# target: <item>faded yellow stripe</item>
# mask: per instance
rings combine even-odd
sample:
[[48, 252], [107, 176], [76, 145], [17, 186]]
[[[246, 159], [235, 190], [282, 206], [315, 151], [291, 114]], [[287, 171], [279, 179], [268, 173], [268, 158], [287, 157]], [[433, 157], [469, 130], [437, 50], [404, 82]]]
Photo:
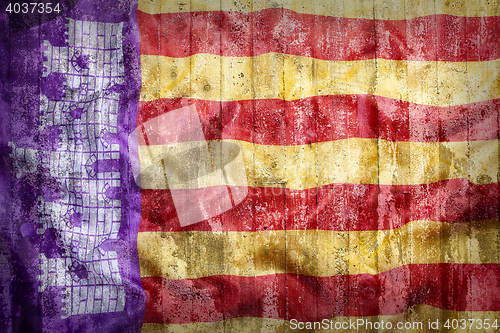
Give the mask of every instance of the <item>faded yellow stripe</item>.
[[[478, 184], [484, 184], [498, 182], [499, 162], [498, 163], [499, 145], [498, 140], [449, 142], [395, 142], [377, 139], [353, 138], [305, 145], [287, 146], [260, 145], [238, 140], [223, 140], [236, 144], [240, 147], [246, 170], [226, 170], [229, 178], [227, 182], [223, 182], [221, 170], [172, 187], [172, 189], [188, 189], [222, 185], [269, 187], [285, 187], [295, 189], [307, 189], [334, 183], [404, 185], [431, 183], [442, 180], [464, 178]], [[164, 170], [161, 162], [165, 155], [175, 147], [189, 146], [190, 142], [173, 145], [139, 146], [139, 154], [141, 162], [141, 187], [151, 189], [165, 189]], [[186, 162], [180, 166], [186, 170], [200, 167], [195, 160]]]
[[[472, 324], [474, 329], [476, 326], [476, 322], [472, 323], [468, 319], [481, 320], [483, 324], [487, 318], [490, 326], [497, 320], [497, 325], [500, 324], [500, 312], [492, 311], [483, 311], [479, 312], [475, 311], [455, 311], [445, 310], [427, 305], [416, 305], [397, 315], [388, 315], [357, 317], [336, 317], [331, 319], [334, 328], [336, 323], [341, 323], [362, 319], [374, 323], [383, 321], [392, 323], [392, 327], [396, 328], [398, 323], [411, 323], [411, 328], [402, 331], [407, 332], [426, 332], [431, 331], [428, 326], [428, 322], [434, 322], [439, 319], [441, 329], [448, 319], [451, 321], [455, 319], [459, 321], [464, 320], [467, 322], [467, 329]], [[149, 333], [167, 332], [174, 333], [187, 333], [192, 332], [201, 333], [208, 332], [206, 333], [218, 332], [222, 333], [231, 332], [251, 333], [258, 332], [271, 332], [282, 333], [291, 331], [290, 321], [278, 319], [251, 317], [240, 317], [214, 322], [201, 322], [181, 324], [166, 324], [144, 323], [142, 327], [142, 333]], [[372, 332], [378, 330], [371, 330], [361, 325], [359, 328], [348, 330], [340, 330], [343, 332]], [[328, 328], [320, 330], [319, 332], [340, 332], [337, 330]], [[412, 324], [422, 322], [422, 329], [418, 329], [420, 324]], [[292, 332], [304, 332], [304, 330], [297, 329]], [[487, 331], [494, 332], [495, 330], [491, 328]], [[403, 330], [398, 330], [394, 329], [395, 333]], [[307, 330], [307, 332], [316, 332], [313, 330]], [[461, 330], [467, 333], [468, 330]]]
[[429, 221], [414, 221], [397, 229], [376, 231], [283, 230], [250, 232], [207, 232], [203, 231], [179, 232], [139, 232], [137, 241], [140, 264], [141, 277], [155, 276], [176, 279], [197, 278], [215, 275], [255, 276], [280, 273], [293, 273], [314, 276], [329, 276], [345, 274], [377, 274], [406, 264], [463, 263], [473, 264], [490, 263], [500, 263], [498, 238], [500, 235], [499, 222], [495, 220], [470, 223], [449, 223]]
[[156, 333], [161, 332], [180, 333], [197, 332], [195, 333], [208, 332], [206, 333], [218, 332], [222, 333], [233, 332], [249, 333], [264, 332], [283, 333], [288, 332], [289, 322], [284, 320], [268, 318], [242, 317], [213, 322], [200, 322], [181, 324], [167, 324], [143, 323], [141, 333]]
[[139, 0], [138, 10], [152, 14], [159, 13], [170, 13], [196, 11], [217, 11], [221, 10], [228, 11], [250, 12], [270, 8], [283, 8], [292, 10], [300, 13], [338, 17], [395, 20], [400, 20], [436, 14], [444, 14], [475, 17], [482, 16], [500, 16], [500, 6], [498, 1], [492, 0], [469, 0], [465, 1], [451, 0], [417, 0], [395, 1], [378, 0], [372, 1], [355, 0], [343, 1], [338, 0], [328, 1], [276, 0], [211, 0], [193, 0], [189, 1], [177, 0], [162, 0], [158, 1], [144, 0]]
[[358, 61], [331, 61], [277, 53], [268, 53], [252, 57], [229, 57], [205, 54], [197, 54], [183, 58], [176, 58], [154, 55], [141, 55], [142, 87], [140, 99], [146, 101], [164, 98], [192, 97], [206, 100], [225, 101], [260, 99], [274, 99], [295, 100], [318, 95], [362, 94], [376, 95], [421, 104], [437, 106], [451, 106], [500, 98], [500, 59], [480, 62], [456, 62], [404, 61], [381, 59], [373, 59]]

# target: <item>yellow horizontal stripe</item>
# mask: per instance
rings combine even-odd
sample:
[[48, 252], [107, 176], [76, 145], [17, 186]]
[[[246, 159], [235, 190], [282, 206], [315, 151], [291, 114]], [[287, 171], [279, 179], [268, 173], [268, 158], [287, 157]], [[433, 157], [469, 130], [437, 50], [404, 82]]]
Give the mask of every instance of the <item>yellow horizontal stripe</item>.
[[[417, 329], [419, 324], [412, 324], [411, 328], [403, 331], [406, 332], [425, 332], [429, 331], [428, 322], [436, 322], [438, 319], [442, 329], [447, 320], [466, 320], [468, 329], [472, 323], [474, 328], [478, 322], [471, 323], [467, 320], [472, 319], [476, 320], [481, 319], [483, 323], [486, 318], [490, 327], [496, 319], [498, 325], [500, 321], [500, 312], [492, 311], [477, 312], [467, 311], [460, 312], [456, 311], [445, 310], [427, 305], [416, 305], [397, 315], [389, 315], [358, 317], [336, 317], [330, 319], [335, 323], [341, 323], [363, 319], [372, 323], [384, 321], [384, 323], [392, 322], [392, 327], [396, 328], [398, 323], [413, 323], [422, 322], [423, 330]], [[181, 324], [166, 324], [144, 323], [142, 327], [142, 333], [156, 333], [160, 332], [181, 333], [188, 333], [192, 332], [201, 333], [207, 333], [218, 332], [222, 333], [231, 332], [249, 333], [260, 332], [272, 332], [281, 333], [290, 332], [291, 323], [286, 320], [268, 318], [246, 317], [240, 317], [214, 322], [201, 322]], [[343, 332], [372, 332], [377, 330], [366, 329], [362, 325], [359, 329], [341, 330]], [[339, 332], [339, 330], [331, 329], [323, 329], [319, 332]], [[303, 332], [305, 331], [296, 329], [292, 332]], [[495, 330], [491, 328], [487, 332], [494, 332]], [[395, 333], [402, 331], [394, 329]], [[307, 332], [312, 332], [315, 330], [307, 330]], [[461, 330], [467, 333], [468, 330]]]
[[270, 8], [283, 8], [292, 10], [300, 13], [340, 17], [393, 20], [400, 20], [436, 14], [445, 14], [476, 17], [481, 16], [500, 16], [500, 6], [498, 0], [469, 0], [465, 1], [453, 0], [417, 0], [395, 1], [377, 0], [373, 1], [359, 0], [343, 1], [339, 0], [325, 1], [279, 0], [193, 0], [189, 1], [179, 0], [139, 0], [138, 10], [152, 14], [197, 11], [217, 11], [221, 10], [228, 11], [250, 12]]
[[214, 322], [200, 322], [181, 324], [169, 324], [143, 323], [141, 333], [156, 333], [160, 332], [181, 333], [195, 332], [200, 333], [205, 332], [209, 333], [216, 332], [225, 333], [229, 332], [250, 333], [262, 332], [279, 333], [283, 333], [288, 332], [289, 322], [284, 320], [268, 318], [244, 317], [240, 317]]
[[142, 277], [152, 276], [176, 279], [197, 278], [215, 275], [255, 276], [279, 273], [293, 273], [314, 276], [330, 276], [344, 274], [377, 274], [406, 264], [459, 263], [479, 264], [484, 263], [500, 263], [499, 250], [500, 224], [497, 220], [452, 224], [430, 221], [414, 221], [394, 230], [360, 231], [294, 230], [246, 232], [207, 232], [203, 231], [181, 232], [138, 232], [138, 250]]
[[[206, 171], [207, 175], [172, 185], [171, 189], [185, 189], [200, 188], [225, 184], [239, 186], [276, 187], [285, 187], [295, 189], [307, 189], [334, 183], [404, 185], [430, 183], [442, 180], [464, 178], [478, 184], [498, 182], [499, 164], [498, 160], [499, 148], [499, 140], [448, 142], [395, 142], [376, 139], [352, 138], [306, 145], [288, 146], [261, 145], [237, 140], [224, 140], [223, 143], [234, 143], [241, 149], [242, 161], [240, 165], [243, 170], [233, 170], [226, 168], [227, 182], [223, 182], [221, 171], [211, 173], [211, 169]], [[141, 187], [151, 189], [166, 189], [163, 159], [175, 149], [183, 150], [191, 143], [182, 143], [172, 145], [138, 146], [141, 163]], [[182, 161], [177, 168], [196, 175], [202, 167], [196, 155]], [[171, 173], [177, 171], [169, 169]]]
[[500, 98], [500, 59], [491, 61], [475, 62], [402, 61], [381, 59], [373, 59], [358, 61], [331, 61], [277, 53], [268, 53], [252, 57], [229, 57], [205, 54], [198, 54], [183, 58], [175, 58], [153, 55], [141, 55], [142, 87], [140, 99], [146, 101], [164, 98], [192, 97], [206, 100], [225, 101], [260, 99], [274, 99], [295, 100], [318, 95], [362, 94], [376, 95], [421, 104], [437, 106], [451, 106]]

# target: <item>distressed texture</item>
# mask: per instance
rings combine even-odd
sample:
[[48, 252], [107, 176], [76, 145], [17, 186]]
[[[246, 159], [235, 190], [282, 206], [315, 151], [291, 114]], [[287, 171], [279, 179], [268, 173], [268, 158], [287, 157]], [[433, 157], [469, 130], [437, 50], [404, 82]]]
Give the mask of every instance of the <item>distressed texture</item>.
[[[245, 185], [274, 187], [279, 184], [284, 187], [295, 189], [306, 189], [338, 183], [394, 185], [411, 185], [436, 182], [449, 179], [467, 179], [476, 184], [498, 183], [498, 140], [467, 141], [435, 143], [411, 142], [398, 142], [370, 139], [352, 138], [345, 140], [340, 140], [297, 146], [258, 145], [243, 141], [224, 140], [220, 142], [236, 144], [240, 149], [246, 172], [241, 172], [239, 177], [229, 179], [228, 185], [241, 186]], [[171, 150], [178, 151], [193, 146], [188, 143], [181, 143], [173, 145], [145, 145], [139, 147], [143, 180], [142, 187], [152, 189], [165, 188], [165, 184], [158, 181], [154, 176], [163, 173], [160, 160]], [[215, 172], [206, 176], [200, 176], [192, 181], [171, 183], [169, 189], [189, 189], [221, 185], [221, 175]], [[187, 173], [199, 172], [199, 159], [197, 163], [180, 165], [176, 167]]]
[[[495, 60], [480, 62], [444, 62], [404, 61], [380, 59], [353, 61], [329, 61], [300, 56], [267, 53], [250, 57], [223, 57], [206, 54], [198, 54], [184, 58], [145, 55], [141, 55], [142, 80], [141, 101], [147, 101], [163, 98], [189, 97], [217, 101], [231, 101], [255, 99], [282, 99], [289, 101], [307, 98], [312, 96], [368, 94], [425, 105], [446, 107], [500, 98], [500, 77], [497, 69], [500, 65], [500, 60]], [[473, 94], [469, 94], [469, 87], [476, 87]]]
[[[370, 19], [354, 19], [303, 14], [280, 8], [270, 8], [250, 14], [227, 11], [211, 12], [189, 12], [152, 15], [139, 11], [138, 20], [141, 24], [142, 33], [149, 37], [142, 40], [141, 47], [145, 54], [172, 57], [184, 57], [200, 53], [242, 57], [282, 51], [286, 47], [288, 54], [300, 56], [312, 56], [317, 59], [330, 60], [359, 60], [377, 58], [400, 60], [480, 61], [498, 59], [500, 50], [500, 45], [493, 40], [500, 30], [499, 17], [459, 17], [451, 15], [426, 16], [407, 20], [378, 20], [374, 22]], [[220, 38], [215, 38], [215, 34], [206, 34], [207, 29], [213, 31], [220, 30]], [[293, 25], [295, 29], [287, 32], [286, 27]], [[181, 25], [177, 22], [190, 22], [192, 25]], [[310, 48], [303, 48], [304, 42], [310, 43]], [[347, 44], [343, 42], [346, 38], [353, 42]], [[460, 30], [461, 34], [453, 34], [456, 29]], [[168, 47], [169, 44], [175, 44], [176, 48]], [[460, 49], [455, 50], [455, 45], [461, 45]]]
[[[398, 323], [409, 323], [405, 331], [412, 331], [416, 332], [425, 331], [425, 325], [428, 325], [429, 321], [434, 322], [437, 320], [444, 323], [448, 320], [456, 319], [463, 325], [464, 318], [469, 325], [472, 323], [468, 320], [487, 319], [492, 324], [498, 317], [497, 311], [483, 311], [479, 312], [469, 311], [457, 311], [445, 310], [430, 306], [424, 305], [417, 305], [409, 307], [406, 311], [396, 315], [362, 316], [337, 316], [329, 318], [326, 328], [321, 329], [326, 332], [330, 331], [333, 332], [341, 330], [348, 331], [350, 325], [358, 320], [364, 320], [358, 329], [356, 323], [351, 330], [354, 331], [369, 331], [373, 331], [373, 324], [376, 322], [391, 322], [395, 328]], [[201, 321], [193, 323], [177, 323], [173, 324], [145, 323], [143, 327], [143, 332], [172, 332], [181, 333], [194, 331], [197, 332], [246, 332], [290, 332], [291, 325], [290, 321], [270, 318], [250, 317], [242, 316], [214, 322], [205, 322]], [[340, 325], [344, 325], [344, 329], [340, 326], [335, 330], [336, 324]], [[333, 330], [331, 327], [330, 320], [333, 321]], [[475, 322], [471, 327], [475, 328]], [[368, 325], [371, 321], [372, 325]]]
[[[498, 252], [499, 208], [499, 126], [500, 70], [498, 41], [500, 5], [497, 1], [365, 1], [235, 0], [209, 1], [139, 0], [138, 15], [141, 51], [142, 86], [137, 123], [141, 132], [137, 151], [142, 179], [142, 217], [138, 238], [141, 277], [147, 297], [143, 332], [289, 332], [298, 321], [333, 321], [327, 331], [337, 331], [334, 324], [354, 320], [423, 323], [406, 331], [429, 331], [429, 322], [439, 320], [441, 330], [447, 319], [490, 319], [491, 324], [500, 314], [500, 257]], [[195, 108], [205, 141], [188, 139], [169, 142], [154, 123], [160, 116], [188, 106]], [[173, 198], [181, 192], [194, 211], [213, 211], [219, 189], [219, 205], [224, 211], [192, 225], [183, 224], [181, 207]], [[244, 166], [238, 169], [227, 167], [237, 155], [216, 147], [234, 145]], [[183, 163], [167, 163], [172, 151], [183, 151]], [[170, 181], [169, 174], [184, 175], [183, 181]], [[375, 331], [367, 327], [349, 328], [345, 331]], [[199, 199], [200, 190], [212, 195]], [[188, 130], [192, 121], [183, 123]]]
[[130, 173], [125, 133], [135, 126], [140, 88], [140, 58], [135, 6], [133, 1], [105, 1], [81, 0], [25, 3], [2, 1], [0, 16], [0, 53], [2, 57], [0, 69], [0, 326], [1, 332], [136, 332], [140, 330], [144, 314], [145, 296], [140, 280], [136, 242], [140, 218], [140, 188], [136, 187]]
[[[140, 232], [138, 239], [138, 247], [141, 258], [141, 277], [157, 276], [172, 279], [193, 279], [202, 277], [219, 275], [256, 276], [280, 273], [292, 273], [310, 276], [329, 276], [351, 274], [376, 274], [410, 264], [426, 264], [449, 263], [463, 264], [500, 263], [498, 243], [499, 231], [498, 221], [475, 221], [473, 230], [469, 232], [470, 223], [450, 223], [429, 221], [414, 221], [394, 230], [337, 232], [326, 230], [300, 230], [245, 232], [226, 232], [218, 233], [197, 231], [187, 232]], [[204, 244], [203, 250], [189, 249], [196, 244]], [[481, 251], [474, 246], [477, 239], [481, 239]], [[282, 261], [282, 257], [286, 257], [287, 261]], [[184, 253], [181, 249], [188, 249]]]
[[483, 16], [498, 16], [500, 12], [498, 8], [498, 1], [474, 0], [465, 2], [457, 0], [440, 0], [436, 1], [428, 0], [389, 1], [383, 0], [368, 1], [356, 0], [347, 2], [338, 0], [311, 2], [300, 0], [242, 0], [236, 1], [232, 0], [212, 1], [197, 0], [193, 1], [161, 0], [162, 1], [139, 0], [139, 10], [148, 13], [160, 13], [208, 11], [232, 11], [245, 12], [258, 11], [269, 8], [286, 8], [301, 13], [339, 17], [379, 19], [393, 20], [426, 16], [434, 14], [443, 14], [474, 17]]

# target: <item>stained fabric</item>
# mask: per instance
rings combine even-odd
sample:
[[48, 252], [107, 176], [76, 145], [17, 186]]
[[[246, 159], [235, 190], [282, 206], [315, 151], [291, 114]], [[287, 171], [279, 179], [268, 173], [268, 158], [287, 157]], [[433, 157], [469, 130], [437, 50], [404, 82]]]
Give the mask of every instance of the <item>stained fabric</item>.
[[[497, 235], [498, 225], [498, 114], [499, 74], [497, 42], [499, 7], [495, 2], [421, 1], [385, 2], [299, 1], [139, 1], [138, 13], [141, 53], [141, 91], [138, 115], [137, 164], [141, 177], [142, 214], [137, 243], [142, 281], [147, 296], [143, 331], [201, 332], [281, 332], [309, 329], [313, 331], [362, 331], [456, 329], [465, 322], [494, 324], [498, 309], [499, 276]], [[186, 121], [178, 134], [162, 124], [162, 118], [184, 109]], [[222, 145], [235, 145], [241, 164]], [[184, 163], [167, 163], [182, 153]]]
[[140, 330], [144, 314], [144, 292], [139, 276], [136, 241], [140, 212], [140, 193], [131, 175], [126, 136], [135, 126], [140, 83], [139, 41], [137, 31], [136, 4], [129, 1], [82, 1], [24, 3], [2, 2], [1, 120], [1, 208], [0, 331], [8, 332], [131, 332]]
[[43, 5], [23, 14], [23, 4], [2, 6], [0, 48], [0, 154], [0, 330], [8, 332], [178, 332], [411, 331], [497, 331], [500, 324], [499, 171], [500, 45], [500, 4], [496, 1], [409, 0], [403, 1], [199, 0], [70, 0]]

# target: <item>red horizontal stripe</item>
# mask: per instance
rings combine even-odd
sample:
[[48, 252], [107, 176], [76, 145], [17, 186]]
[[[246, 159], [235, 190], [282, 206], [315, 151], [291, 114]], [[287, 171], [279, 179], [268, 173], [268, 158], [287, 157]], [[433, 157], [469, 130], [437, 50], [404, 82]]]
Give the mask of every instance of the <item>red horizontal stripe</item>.
[[378, 58], [397, 60], [440, 61], [482, 61], [500, 58], [500, 44], [497, 39], [500, 34], [500, 17], [460, 17], [448, 15], [435, 15], [403, 20], [379, 20], [332, 17], [297, 13], [287, 9], [276, 9], [272, 8], [250, 13], [222, 11], [212, 12], [185, 12], [181, 13], [149, 14], [138, 11], [141, 54], [158, 55], [173, 57], [184, 57], [199, 53], [244, 57], [276, 52], [329, 60], [341, 60], [345, 61]]
[[401, 313], [413, 305], [424, 304], [452, 311], [500, 311], [500, 264], [421, 264], [404, 266], [375, 275], [344, 275], [328, 277], [314, 277], [292, 274], [280, 274], [252, 277], [230, 276], [213, 276], [196, 279], [174, 280], [152, 277], [143, 277], [142, 281], [146, 295], [145, 323], [171, 323], [210, 322], [239, 317], [258, 317], [305, 321], [318, 321], [339, 316], [359, 316], [392, 315]]
[[170, 190], [142, 190], [142, 208], [140, 232], [151, 231], [250, 231], [273, 230], [312, 229], [345, 231], [366, 230], [385, 230], [398, 228], [413, 220], [427, 220], [454, 223], [481, 220], [493, 220], [499, 218], [499, 184], [476, 185], [465, 179], [452, 179], [429, 184], [403, 186], [405, 185], [335, 184], [321, 187], [317, 189], [299, 190], [280, 188], [271, 188], [249, 187], [247, 196], [240, 204], [216, 217], [185, 227], [181, 227], [171, 195]]
[[170, 111], [178, 109], [189, 104], [195, 104], [206, 140], [231, 139], [269, 145], [297, 145], [351, 138], [377, 138], [394, 141], [430, 142], [443, 141], [489, 140], [498, 138], [498, 109], [500, 109], [500, 100], [492, 100], [465, 105], [446, 107], [438, 107], [411, 103], [373, 95], [336, 95], [332, 96], [318, 96], [292, 101], [269, 99], [222, 102], [183, 98], [173, 99], [161, 99], [145, 102], [139, 102], [138, 126], [148, 120]]

